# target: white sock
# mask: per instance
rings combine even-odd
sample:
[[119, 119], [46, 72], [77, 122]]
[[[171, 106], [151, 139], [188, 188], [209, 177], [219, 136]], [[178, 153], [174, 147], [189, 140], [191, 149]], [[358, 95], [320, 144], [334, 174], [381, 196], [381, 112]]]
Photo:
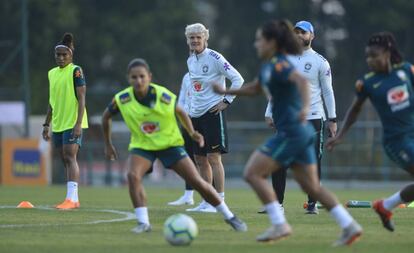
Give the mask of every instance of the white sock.
[[219, 192], [221, 193], [218, 193], [222, 200], [226, 199], [225, 198], [225, 193], [223, 192]]
[[280, 208], [280, 204], [278, 201], [274, 201], [264, 205], [264, 207], [266, 210], [270, 221], [272, 225], [278, 225], [286, 223], [286, 219], [283, 213]]
[[78, 202], [79, 201], [78, 194], [78, 183], [74, 181], [68, 181], [67, 184], [67, 192], [66, 199], [69, 199], [74, 202]]
[[149, 221], [148, 211], [147, 207], [137, 207], [139, 208], [135, 208], [135, 212], [138, 222], [141, 223], [150, 224]]
[[193, 195], [194, 191], [192, 190], [185, 190], [184, 194], [184, 198], [187, 199], [193, 199]]
[[223, 200], [220, 204], [215, 207], [217, 211], [221, 213], [226, 220], [230, 219], [234, 217], [234, 214], [230, 211], [228, 207], [224, 201]]
[[404, 203], [404, 202], [401, 198], [400, 191], [385, 199], [384, 198], [383, 204], [384, 208], [389, 211], [396, 207], [400, 204]]
[[330, 210], [331, 216], [335, 219], [339, 226], [343, 229], [347, 227], [353, 222], [353, 218], [352, 217], [349, 213], [342, 205], [339, 204]]

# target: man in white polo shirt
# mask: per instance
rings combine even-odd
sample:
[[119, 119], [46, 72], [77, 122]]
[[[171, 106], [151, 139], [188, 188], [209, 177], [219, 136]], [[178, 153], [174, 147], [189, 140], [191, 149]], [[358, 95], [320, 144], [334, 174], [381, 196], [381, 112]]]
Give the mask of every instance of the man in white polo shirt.
[[[202, 177], [211, 184], [214, 178], [214, 186], [220, 196], [224, 199], [224, 185], [225, 177], [224, 168], [221, 159], [221, 154], [228, 152], [227, 128], [224, 111], [232, 102], [235, 96], [225, 96], [217, 94], [213, 90], [213, 84], [218, 84], [226, 88], [226, 78], [231, 81], [231, 88], [237, 89], [242, 86], [244, 80], [238, 71], [219, 53], [211, 49], [207, 48], [207, 42], [209, 38], [209, 30], [203, 25], [199, 23], [195, 23], [187, 26], [185, 29], [185, 34], [190, 53], [187, 63], [191, 85], [191, 99], [189, 111], [190, 116], [195, 129], [203, 135], [205, 140], [205, 145], [202, 149], [198, 145], [194, 145], [194, 157]], [[215, 209], [204, 201], [199, 205], [192, 209], [186, 211], [215, 212]]]
[[[314, 37], [314, 29], [312, 24], [307, 21], [298, 21], [295, 26], [295, 32], [302, 43], [303, 47], [303, 51], [302, 55], [292, 56], [288, 58], [296, 68], [310, 83], [311, 104], [309, 113], [307, 118], [312, 124], [315, 129], [316, 136], [315, 149], [318, 160], [318, 175], [320, 180], [321, 172], [321, 161], [323, 150], [323, 145], [325, 126], [325, 122], [327, 121], [330, 136], [335, 136], [337, 130], [335, 101], [332, 84], [331, 68], [327, 60], [322, 56], [312, 49], [311, 44]], [[272, 184], [280, 203], [283, 203], [286, 181], [286, 169], [282, 169], [277, 172], [272, 174]], [[318, 214], [318, 211], [315, 200], [308, 196], [308, 200], [306, 210], [306, 214]], [[269, 103], [265, 115], [266, 122], [270, 125], [273, 126], [272, 112]], [[263, 211], [258, 212], [263, 214]]]

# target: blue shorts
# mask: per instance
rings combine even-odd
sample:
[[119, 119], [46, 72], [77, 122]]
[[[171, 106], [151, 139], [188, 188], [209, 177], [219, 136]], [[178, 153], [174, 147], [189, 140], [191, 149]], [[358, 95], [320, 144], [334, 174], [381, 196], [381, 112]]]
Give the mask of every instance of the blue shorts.
[[172, 147], [164, 150], [156, 151], [150, 151], [138, 148], [134, 148], [130, 149], [130, 153], [136, 155], [140, 156], [145, 158], [153, 163], [157, 157], [160, 161], [161, 161], [164, 166], [164, 167], [169, 168], [177, 162], [184, 158], [188, 156], [183, 146], [179, 146], [177, 147]]
[[53, 132], [52, 139], [55, 147], [58, 148], [63, 146], [61, 145], [74, 144], [78, 144], [80, 147], [82, 143], [82, 132], [81, 135], [77, 138], [73, 138], [72, 135], [73, 129], [69, 129], [62, 132]]
[[396, 163], [400, 167], [405, 170], [414, 165], [414, 136], [405, 135], [399, 138], [395, 138], [391, 141], [385, 141], [383, 145], [386, 153], [390, 159]]
[[305, 165], [316, 164], [315, 141], [315, 137], [314, 130], [308, 128], [310, 125], [305, 127], [305, 132], [302, 134], [289, 136], [283, 132], [279, 132], [274, 135], [267, 140], [258, 150], [262, 153], [270, 157], [274, 160], [278, 162], [282, 167], [286, 168], [295, 163]]

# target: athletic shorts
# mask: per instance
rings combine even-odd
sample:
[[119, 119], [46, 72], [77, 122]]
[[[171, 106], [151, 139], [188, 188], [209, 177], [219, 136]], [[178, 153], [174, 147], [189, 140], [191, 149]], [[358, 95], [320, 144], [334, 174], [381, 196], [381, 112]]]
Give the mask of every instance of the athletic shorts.
[[183, 129], [181, 130], [182, 134], [185, 144], [184, 146], [185, 150], [191, 159], [193, 162], [194, 160], [194, 146], [199, 144], [195, 142], [194, 142], [185, 129]]
[[61, 145], [74, 144], [78, 144], [80, 147], [82, 143], [82, 132], [81, 135], [77, 138], [73, 138], [72, 132], [73, 134], [73, 129], [69, 129], [62, 132], [53, 132], [52, 137], [53, 142], [55, 147], [58, 148], [63, 146]]
[[383, 145], [386, 153], [390, 159], [396, 163], [400, 167], [405, 170], [414, 165], [414, 136], [407, 135], [397, 138], [395, 138], [391, 141], [385, 141]]
[[316, 164], [315, 143], [315, 138], [314, 130], [310, 124], [307, 124], [302, 134], [289, 136], [282, 131], [279, 131], [274, 135], [267, 140], [258, 150], [262, 153], [270, 157], [274, 160], [278, 162], [281, 166], [286, 168], [291, 166], [293, 164], [298, 164], [305, 165]]
[[179, 147], [172, 147], [164, 150], [156, 151], [151, 151], [145, 150], [138, 148], [132, 148], [129, 152], [132, 154], [140, 156], [145, 158], [151, 162], [152, 163], [154, 162], [157, 157], [160, 161], [161, 161], [165, 168], [171, 168], [175, 163], [188, 156], [188, 155], [182, 146], [177, 146]]
[[205, 146], [201, 148], [195, 142], [193, 147], [195, 156], [196, 155], [206, 156], [208, 152], [209, 153], [219, 152], [223, 154], [228, 152], [228, 144], [227, 129], [225, 117], [225, 113], [223, 111], [218, 114], [207, 112], [200, 117], [196, 118], [191, 118], [194, 129], [204, 136]]

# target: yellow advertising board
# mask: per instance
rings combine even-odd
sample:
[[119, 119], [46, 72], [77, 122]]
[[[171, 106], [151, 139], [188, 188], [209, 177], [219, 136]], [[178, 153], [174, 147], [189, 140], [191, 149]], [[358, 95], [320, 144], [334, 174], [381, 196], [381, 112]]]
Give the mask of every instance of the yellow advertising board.
[[36, 139], [6, 139], [2, 141], [2, 162], [0, 182], [4, 185], [48, 185], [48, 177], [46, 169], [46, 156], [39, 149], [39, 141]]

